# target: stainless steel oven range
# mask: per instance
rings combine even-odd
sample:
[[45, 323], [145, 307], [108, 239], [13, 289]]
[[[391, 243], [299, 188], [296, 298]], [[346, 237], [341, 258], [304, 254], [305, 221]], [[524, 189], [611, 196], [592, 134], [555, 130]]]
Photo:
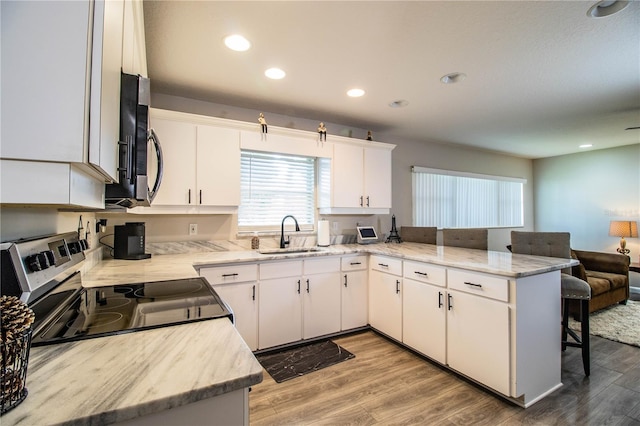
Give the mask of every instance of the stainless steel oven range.
[[210, 319], [227, 318], [233, 322], [233, 314], [231, 310], [204, 278], [200, 277], [164, 281], [127, 283], [103, 287], [83, 288], [80, 267], [85, 258], [86, 242], [78, 239], [76, 232], [4, 243], [0, 244], [2, 264], [1, 293], [18, 297], [32, 309], [36, 315], [31, 345], [36, 346], [84, 339]]

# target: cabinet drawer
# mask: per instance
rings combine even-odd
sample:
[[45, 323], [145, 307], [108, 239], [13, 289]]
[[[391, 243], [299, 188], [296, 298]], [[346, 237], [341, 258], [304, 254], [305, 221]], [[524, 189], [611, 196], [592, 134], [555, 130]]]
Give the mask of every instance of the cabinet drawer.
[[256, 264], [239, 264], [237, 265], [228, 265], [217, 267], [212, 267], [202, 268], [200, 271], [200, 275], [206, 278], [210, 284], [215, 285], [229, 283], [256, 281], [257, 277], [258, 268]]
[[485, 297], [502, 301], [508, 302], [509, 298], [509, 280], [506, 278], [459, 270], [449, 269], [448, 274], [448, 288], [457, 290], [468, 293], [480, 295]]
[[376, 270], [400, 276], [402, 275], [402, 260], [377, 255], [373, 255], [370, 259], [370, 266], [372, 270]]
[[302, 260], [298, 260], [294, 261], [287, 261], [267, 263], [261, 263], [259, 271], [261, 280], [265, 279], [289, 277], [302, 275]]
[[404, 261], [403, 268], [404, 277], [418, 281], [432, 284], [443, 287], [446, 287], [446, 268], [439, 266], [425, 263], [409, 261]]
[[367, 255], [357, 255], [355, 256], [341, 257], [341, 271], [363, 270], [367, 269], [368, 261], [367, 263], [368, 257]]
[[328, 258], [306, 259], [305, 258], [303, 267], [304, 275], [323, 273], [330, 272], [340, 272], [340, 257], [330, 257]]

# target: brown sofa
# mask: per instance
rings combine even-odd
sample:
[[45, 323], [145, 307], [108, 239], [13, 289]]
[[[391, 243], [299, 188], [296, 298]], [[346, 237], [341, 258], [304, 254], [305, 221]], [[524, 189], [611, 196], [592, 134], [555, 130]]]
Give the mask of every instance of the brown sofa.
[[[630, 258], [626, 255], [611, 253], [598, 252], [578, 250], [572, 250], [572, 256], [581, 262], [572, 268], [572, 275], [582, 279], [588, 282], [592, 292], [589, 304], [589, 312], [593, 312], [606, 307], [619, 303], [625, 303], [629, 297], [629, 272]], [[572, 314], [578, 314], [579, 308], [579, 304], [572, 304], [571, 311]]]

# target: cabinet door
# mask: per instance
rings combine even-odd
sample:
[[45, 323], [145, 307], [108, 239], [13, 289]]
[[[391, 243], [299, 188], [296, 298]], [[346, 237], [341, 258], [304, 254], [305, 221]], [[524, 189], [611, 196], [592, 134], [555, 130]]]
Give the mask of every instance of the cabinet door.
[[364, 326], [368, 323], [368, 294], [367, 271], [362, 270], [360, 271], [342, 272], [342, 281], [341, 286], [342, 290], [341, 305], [341, 330], [347, 330]]
[[446, 362], [446, 324], [445, 289], [406, 278], [403, 281], [403, 343], [431, 358], [443, 364]]
[[374, 328], [399, 341], [402, 341], [402, 279], [398, 276], [388, 274], [374, 270], [371, 270], [369, 278], [369, 323]]
[[196, 125], [172, 120], [161, 119], [152, 117], [151, 124], [161, 142], [163, 154], [163, 179], [153, 205], [194, 205], [196, 200], [195, 189], [196, 174], [195, 169], [196, 147]]
[[110, 181], [117, 181], [119, 128], [120, 120], [120, 94], [123, 40], [123, 18], [124, 4], [122, 0], [96, 0], [94, 8], [93, 48], [92, 52], [90, 126], [88, 157], [89, 163]]
[[332, 272], [328, 273], [311, 275], [305, 277], [303, 283], [304, 287], [303, 306], [303, 338], [306, 339], [340, 331], [340, 313], [341, 309], [340, 298], [340, 276], [339, 272]]
[[259, 310], [259, 348], [261, 349], [297, 341], [302, 338], [302, 300], [301, 296], [302, 286], [302, 278], [288, 277], [261, 280], [260, 285]]
[[447, 321], [447, 362], [450, 367], [506, 395], [510, 395], [510, 344], [509, 309], [506, 303], [456, 291], [449, 291], [447, 303], [448, 308]]
[[144, 27], [143, 4], [143, 0], [124, 0], [124, 22], [123, 41], [122, 64], [122, 71], [128, 74], [138, 74], [148, 78], [146, 56], [146, 51]]
[[392, 184], [391, 179], [392, 173], [392, 168], [391, 151], [384, 149], [364, 148], [364, 188], [363, 193], [365, 196], [365, 207], [376, 208], [391, 208], [391, 202]]
[[90, 1], [51, 1], [47, 2], [13, 1], [1, 1], [2, 52], [1, 95], [2, 124], [1, 128], [2, 158], [62, 162], [83, 162], [88, 134], [87, 119], [88, 99], [86, 91], [89, 80], [88, 34], [93, 17], [90, 13]]
[[236, 328], [244, 340], [252, 351], [258, 349], [257, 326], [258, 317], [257, 282], [243, 282], [245, 283], [226, 284], [214, 286], [215, 290], [220, 296], [231, 308], [233, 312]]
[[332, 207], [354, 207], [359, 208], [363, 206], [364, 199], [363, 180], [363, 147], [355, 146], [344, 144], [335, 144], [332, 171]]
[[238, 206], [240, 202], [240, 134], [239, 130], [202, 125], [197, 125], [197, 148], [196, 159], [197, 181], [196, 205], [223, 206]]

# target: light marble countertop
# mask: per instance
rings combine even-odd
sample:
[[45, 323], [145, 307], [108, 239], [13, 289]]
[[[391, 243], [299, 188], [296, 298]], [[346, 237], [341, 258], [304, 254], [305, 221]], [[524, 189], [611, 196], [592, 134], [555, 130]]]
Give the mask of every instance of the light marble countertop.
[[[219, 319], [49, 346], [31, 348], [27, 386], [29, 394], [25, 401], [2, 417], [2, 425], [25, 425], [67, 423], [74, 424], [90, 424], [120, 421], [163, 410], [252, 385], [262, 380], [262, 368], [228, 319]], [[83, 275], [83, 284], [87, 287], [197, 277], [199, 268], [231, 263], [267, 262], [286, 259], [363, 253], [382, 255], [516, 278], [558, 270], [577, 264], [576, 260], [519, 255], [503, 252], [486, 251], [412, 243], [343, 244], [320, 248], [312, 253], [261, 254], [247, 247], [248, 241], [215, 241], [203, 242], [154, 243], [146, 248], [154, 254], [149, 260], [104, 260]], [[277, 248], [272, 240], [261, 241], [262, 248]], [[306, 246], [307, 241], [300, 239], [293, 245]]]
[[3, 426], [69, 424], [81, 425], [104, 424], [122, 421], [161, 411], [250, 386], [262, 381], [262, 368], [233, 326], [231, 322], [224, 318], [73, 342], [31, 348], [27, 378], [28, 396], [22, 403], [1, 417], [0, 422]]
[[[211, 242], [217, 247], [216, 251], [201, 251], [202, 242], [171, 243], [170, 254], [154, 254], [150, 259], [136, 260], [105, 260], [83, 276], [83, 284], [88, 287], [102, 286], [114, 284], [163, 280], [197, 276], [199, 268], [232, 263], [250, 263], [289, 259], [303, 259], [307, 257], [328, 256], [363, 253], [383, 255], [486, 273], [512, 278], [516, 278], [548, 272], [579, 264], [577, 260], [513, 254], [507, 252], [487, 251], [413, 243], [379, 243], [366, 245], [350, 244], [333, 245], [326, 247], [319, 247], [318, 251], [299, 253], [263, 254], [232, 242]], [[273, 244], [262, 244], [269, 248], [276, 248]]]

